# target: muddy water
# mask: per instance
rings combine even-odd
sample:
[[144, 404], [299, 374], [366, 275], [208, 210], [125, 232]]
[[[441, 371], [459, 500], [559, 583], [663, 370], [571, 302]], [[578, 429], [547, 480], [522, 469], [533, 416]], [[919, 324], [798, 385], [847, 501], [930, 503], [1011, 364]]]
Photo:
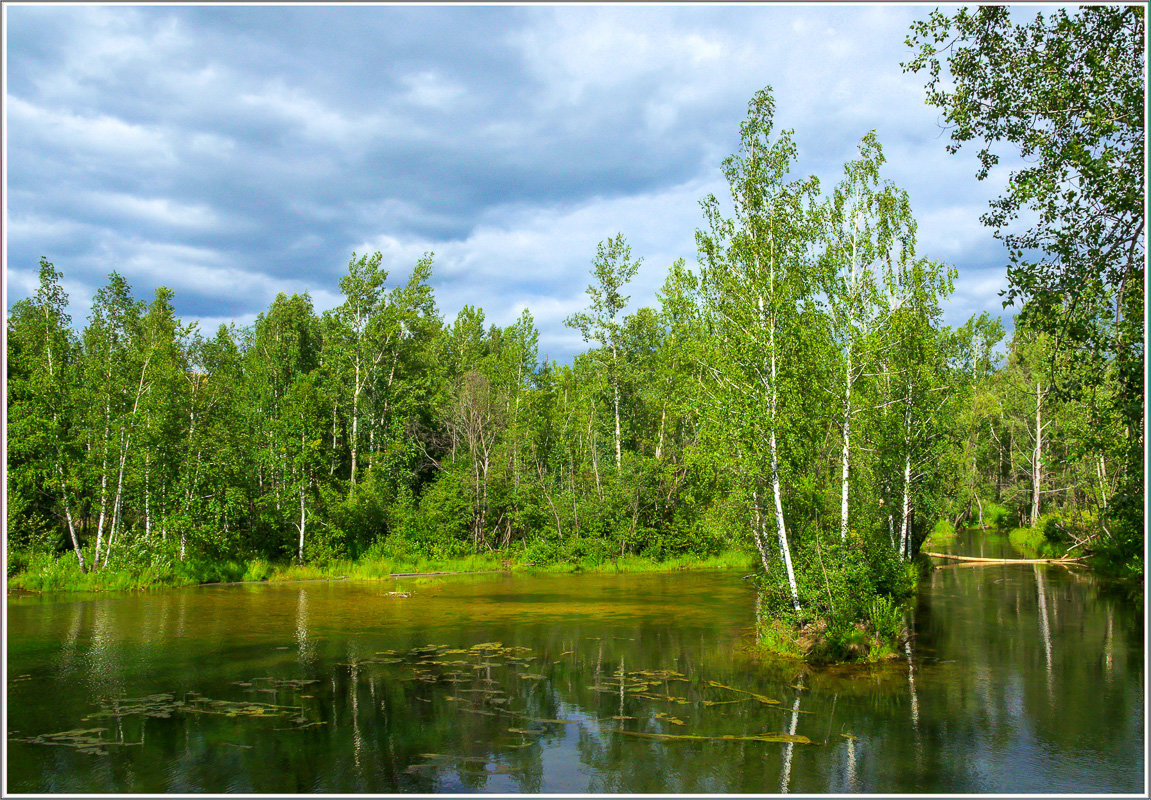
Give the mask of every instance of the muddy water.
[[[509, 793], [793, 793], [1144, 792], [1143, 618], [1086, 571], [1058, 566], [996, 565], [937, 569], [925, 580], [913, 622], [916, 635], [900, 659], [878, 666], [816, 670], [754, 662], [745, 653], [754, 615], [754, 592], [738, 572], [629, 576], [488, 575], [419, 581], [223, 586], [101, 596], [9, 597], [7, 601], [8, 792]], [[979, 537], [958, 542], [952, 549], [976, 554], [1007, 544]]]

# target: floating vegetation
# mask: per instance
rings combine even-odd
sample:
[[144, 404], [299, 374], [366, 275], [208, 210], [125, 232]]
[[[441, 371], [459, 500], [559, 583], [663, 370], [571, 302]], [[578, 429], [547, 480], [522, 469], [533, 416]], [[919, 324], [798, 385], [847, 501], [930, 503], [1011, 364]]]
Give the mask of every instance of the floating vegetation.
[[641, 694], [639, 696], [645, 699], [649, 699], [659, 701], [677, 703], [675, 704], [684, 705], [691, 703], [687, 698], [663, 694], [658, 695], [652, 694]]
[[28, 737], [10, 737], [11, 741], [35, 744], [71, 747], [78, 752], [95, 755], [107, 755], [108, 751], [104, 748], [111, 746], [125, 746], [142, 745], [143, 742], [110, 741], [103, 738], [102, 734], [109, 732], [104, 728], [92, 728], [90, 729], [79, 729]]
[[643, 670], [628, 672], [627, 675], [634, 678], [655, 678], [659, 680], [677, 680], [686, 681], [688, 680], [684, 674], [672, 670], [660, 669], [653, 669], [651, 670]]
[[714, 738], [700, 735], [651, 733], [639, 731], [618, 730], [614, 732], [623, 735], [646, 738], [663, 741], [708, 741]]
[[687, 734], [669, 734], [622, 730], [616, 730], [616, 734], [646, 738], [662, 741], [757, 741], [775, 743], [814, 744], [807, 736], [780, 733], [741, 735], [706, 736]]
[[[250, 700], [235, 701], [209, 698], [193, 692], [186, 692], [181, 700], [169, 693], [159, 693], [137, 698], [122, 698], [103, 703], [100, 709], [84, 717], [83, 720], [118, 718], [137, 715], [147, 718], [169, 718], [174, 714], [192, 714], [255, 718], [281, 718], [290, 723], [290, 727], [280, 728], [276, 730], [308, 728], [326, 723], [308, 719], [302, 706], [255, 702]], [[270, 680], [284, 687], [296, 688], [318, 682], [313, 680], [281, 680], [256, 678], [248, 682], [236, 682], [236, 685], [248, 684], [245, 692], [255, 691], [276, 693], [280, 689], [272, 688], [252, 689], [251, 683], [258, 680]]]
[[807, 736], [783, 733], [767, 733], [769, 734], [747, 735], [737, 736], [727, 735], [718, 737], [719, 740], [728, 741], [757, 741], [778, 743], [814, 744]]
[[781, 702], [746, 690], [740, 689], [716, 682], [717, 681], [707, 680], [706, 683], [711, 686], [727, 690], [741, 694], [744, 694], [761, 703], [769, 705], [777, 705]]
[[559, 719], [545, 719], [529, 717], [524, 718], [530, 721], [545, 724], [577, 724], [577, 720]]
[[861, 741], [861, 738], [849, 733], [840, 733], [839, 735], [844, 738], [854, 741]]

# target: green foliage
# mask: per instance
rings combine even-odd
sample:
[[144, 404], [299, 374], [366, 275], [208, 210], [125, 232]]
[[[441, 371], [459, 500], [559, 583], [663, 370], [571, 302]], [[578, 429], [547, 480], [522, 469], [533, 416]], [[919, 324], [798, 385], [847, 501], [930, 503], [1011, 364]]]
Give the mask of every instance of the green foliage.
[[[1009, 249], [1007, 303], [1021, 303], [1016, 329], [1046, 338], [1050, 344], [1030, 368], [1038, 406], [1044, 397], [1080, 418], [1065, 437], [1069, 467], [1088, 460], [1075, 480], [1080, 503], [1090, 502], [1101, 512], [1092, 545], [1140, 563], [1144, 544], [1144, 483], [1145, 139], [1145, 9], [1141, 6], [1100, 5], [1058, 10], [1021, 21], [1001, 5], [958, 10], [950, 17], [938, 10], [914, 24], [907, 42], [915, 53], [904, 70], [928, 73], [927, 100], [940, 108], [951, 135], [950, 153], [972, 140], [981, 141], [979, 179], [987, 178], [1005, 146], [1019, 155], [1024, 165], [1009, 174], [1005, 191], [982, 218]], [[1042, 485], [1043, 459], [1032, 457], [1032, 490]], [[1038, 491], [1024, 515], [1033, 522], [1040, 515]]]
[[957, 537], [957, 531], [949, 520], [945, 519], [940, 519], [936, 523], [928, 537], [925, 541], [923, 545], [939, 545], [951, 542]]
[[895, 639], [902, 635], [905, 629], [904, 620], [904, 607], [889, 596], [880, 595], [873, 598], [866, 603], [866, 613], [876, 632], [879, 636], [889, 639]]
[[983, 504], [983, 517], [985, 526], [1001, 531], [1006, 531], [1011, 527], [1010, 523], [1011, 515], [1006, 507], [996, 503], [988, 502]]

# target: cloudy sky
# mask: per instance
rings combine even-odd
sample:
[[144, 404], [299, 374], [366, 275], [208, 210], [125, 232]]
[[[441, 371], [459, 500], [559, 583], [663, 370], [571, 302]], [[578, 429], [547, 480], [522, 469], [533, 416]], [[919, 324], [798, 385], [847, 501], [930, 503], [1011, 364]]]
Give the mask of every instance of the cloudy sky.
[[875, 128], [887, 154], [886, 176], [908, 191], [919, 223], [921, 254], [954, 263], [960, 272], [944, 321], [955, 326], [981, 310], [1003, 314], [998, 292], [1005, 285], [1004, 250], [977, 219], [1004, 184], [1002, 172], [978, 183], [973, 151], [949, 157], [937, 110], [924, 104], [923, 77], [902, 74], [907, 27], [934, 7], [906, 5], [372, 6], [7, 6], [6, 15], [6, 176], [4, 241], [7, 306], [35, 291], [39, 257], [46, 256], [63, 272], [75, 325], [83, 325], [94, 293], [116, 269], [145, 300], [162, 284], [174, 288], [177, 313], [211, 333], [220, 322], [250, 323], [279, 292], [309, 292], [318, 311], [341, 302], [337, 284], [352, 253], [382, 251], [393, 284], [404, 280], [423, 251], [435, 251], [433, 283], [441, 313], [450, 321], [464, 303], [483, 308], [490, 324], [506, 325], [527, 306], [541, 331], [540, 352], [564, 362], [585, 345], [561, 320], [582, 307], [597, 243], [621, 231], [644, 264], [631, 286], [632, 307], [654, 303], [668, 265], [680, 257], [696, 264], [694, 232], [702, 223], [698, 201], [708, 193], [727, 198], [719, 162], [738, 145], [738, 128], [753, 92], [770, 84], [777, 99], [776, 125], [796, 130], [800, 172], [833, 185], [863, 134]]

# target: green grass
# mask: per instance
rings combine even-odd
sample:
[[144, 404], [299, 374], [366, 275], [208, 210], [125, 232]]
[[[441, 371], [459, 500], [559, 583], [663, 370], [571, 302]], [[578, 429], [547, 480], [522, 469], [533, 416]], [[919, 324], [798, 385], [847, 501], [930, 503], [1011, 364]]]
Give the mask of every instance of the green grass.
[[733, 549], [711, 556], [678, 556], [663, 560], [657, 560], [635, 555], [599, 560], [588, 558], [527, 566], [523, 567], [532, 571], [562, 573], [585, 572], [615, 574], [630, 574], [698, 570], [751, 569], [754, 562], [753, 557], [745, 551]]
[[482, 573], [508, 569], [557, 573], [590, 572], [614, 574], [664, 572], [692, 569], [742, 569], [751, 567], [753, 559], [745, 552], [732, 550], [706, 558], [684, 556], [658, 561], [636, 556], [626, 556], [621, 559], [569, 561], [538, 565], [519, 564], [515, 553], [484, 553], [455, 557], [428, 557], [405, 552], [373, 553], [356, 560], [344, 559], [318, 564], [274, 563], [261, 558], [215, 562], [190, 560], [162, 568], [111, 569], [82, 573], [73, 555], [68, 553], [55, 557], [40, 555], [32, 557], [7, 581], [10, 588], [42, 592], [71, 591], [119, 591], [215, 583], [244, 582], [283, 582], [307, 580], [383, 580], [397, 574], [450, 573]]
[[957, 536], [957, 531], [947, 519], [940, 519], [935, 525], [932, 531], [924, 541], [922, 547], [933, 546], [940, 546], [953, 543]]

